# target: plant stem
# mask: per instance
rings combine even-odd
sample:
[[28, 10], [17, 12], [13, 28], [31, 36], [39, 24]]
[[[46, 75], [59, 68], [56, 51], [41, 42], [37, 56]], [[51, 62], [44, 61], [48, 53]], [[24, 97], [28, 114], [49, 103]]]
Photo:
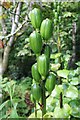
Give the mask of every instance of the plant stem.
[[[58, 44], [57, 45], [58, 49], [58, 53], [62, 52], [61, 51], [61, 43], [59, 35], [58, 38]], [[60, 96], [60, 108], [63, 108], [63, 96], [61, 91]], [[58, 77], [58, 79], [61, 85], [62, 85], [62, 82], [61, 77]], [[61, 64], [61, 56], [59, 58], [59, 63]], [[61, 69], [62, 69], [62, 65], [61, 65]]]
[[63, 96], [61, 91], [60, 96], [60, 108], [63, 108]]
[[35, 118], [37, 118], [37, 111], [36, 104], [36, 100], [34, 101], [35, 105]]
[[41, 100], [42, 104], [42, 119], [45, 113], [46, 115], [46, 101], [45, 88], [45, 83], [43, 79], [41, 84], [42, 92], [42, 96]]

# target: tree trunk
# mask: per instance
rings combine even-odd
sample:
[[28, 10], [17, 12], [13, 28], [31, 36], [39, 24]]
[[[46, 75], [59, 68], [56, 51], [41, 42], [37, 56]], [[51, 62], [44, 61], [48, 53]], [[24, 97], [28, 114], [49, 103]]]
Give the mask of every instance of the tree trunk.
[[[10, 38], [7, 43], [7, 46], [4, 47], [4, 49], [0, 48], [0, 85], [3, 78], [3, 76], [7, 68], [8, 64], [9, 55], [12, 45], [14, 41], [15, 35], [13, 33], [16, 31], [18, 23], [19, 23], [20, 11], [22, 6], [22, 2], [18, 2], [17, 4], [18, 4], [16, 9], [15, 7], [15, 13], [14, 11], [15, 15], [15, 17], [13, 14], [12, 19], [12, 25], [11, 32], [12, 36]], [[2, 35], [5, 36], [6, 36], [7, 31], [6, 33], [5, 29], [6, 27], [3, 17], [0, 21], [2, 29]], [[2, 6], [0, 6], [0, 15], [3, 15]], [[2, 97], [2, 91], [0, 87], [0, 102]]]

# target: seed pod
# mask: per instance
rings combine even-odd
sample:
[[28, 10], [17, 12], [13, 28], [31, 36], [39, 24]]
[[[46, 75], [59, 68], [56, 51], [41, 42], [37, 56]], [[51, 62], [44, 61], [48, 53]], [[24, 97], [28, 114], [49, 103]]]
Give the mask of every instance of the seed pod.
[[38, 71], [37, 64], [36, 62], [32, 67], [31, 71], [32, 69], [32, 76], [35, 81], [38, 82], [41, 80], [41, 77]]
[[42, 15], [40, 9], [36, 8], [34, 8], [31, 12], [30, 10], [29, 17], [34, 28], [39, 28], [41, 24], [42, 19]]
[[51, 49], [49, 45], [46, 45], [44, 51], [44, 53], [49, 60], [50, 56]]
[[34, 83], [31, 90], [32, 92], [32, 94], [35, 100], [37, 100], [37, 102], [39, 102], [41, 95], [41, 89], [39, 85], [35, 83], [35, 85]]
[[37, 61], [38, 69], [39, 72], [42, 77], [45, 78], [48, 73], [49, 67], [49, 62], [47, 57], [45, 56], [47, 55], [41, 54], [43, 55], [39, 56]]
[[29, 36], [30, 46], [31, 48], [35, 54], [37, 54], [41, 52], [42, 46], [42, 41], [41, 36], [38, 32], [34, 31], [35, 32], [31, 33], [30, 38]]
[[43, 38], [43, 39], [47, 41], [52, 35], [53, 30], [52, 32], [53, 25], [52, 27], [52, 21], [50, 19], [46, 18], [46, 19], [42, 21], [40, 31], [41, 35]]
[[50, 73], [46, 80], [45, 87], [48, 91], [50, 93], [51, 93], [55, 86], [55, 84], [56, 78], [54, 74]]

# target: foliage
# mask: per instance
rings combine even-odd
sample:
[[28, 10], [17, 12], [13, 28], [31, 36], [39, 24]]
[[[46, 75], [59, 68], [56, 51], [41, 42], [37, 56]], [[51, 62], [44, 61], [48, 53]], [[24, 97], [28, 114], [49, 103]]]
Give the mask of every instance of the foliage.
[[0, 113], [3, 113], [1, 114], [0, 115], [1, 115], [0, 118], [16, 118], [14, 117], [18, 118], [22, 117], [26, 117], [26, 113], [27, 115], [30, 109], [29, 107], [28, 109], [28, 105], [25, 101], [25, 96], [28, 90], [29, 91], [30, 91], [32, 80], [30, 77], [23, 78], [20, 82], [19, 80], [19, 83], [14, 80], [8, 79], [10, 78], [5, 77], [2, 82], [1, 84], [0, 82], [0, 88], [2, 88], [3, 92], [3, 102], [0, 106]]

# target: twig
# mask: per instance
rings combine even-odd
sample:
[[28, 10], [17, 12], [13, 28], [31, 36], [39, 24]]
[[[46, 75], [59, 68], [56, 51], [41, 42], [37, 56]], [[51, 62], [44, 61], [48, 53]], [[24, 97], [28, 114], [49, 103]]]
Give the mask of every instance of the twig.
[[[6, 36], [0, 36], [2, 40], [3, 39], [5, 38], [5, 39], [9, 38], [14, 35], [18, 32], [19, 32], [20, 29], [25, 25], [27, 21], [25, 21], [27, 20], [23, 21], [23, 23], [12, 33]], [[16, 23], [15, 22], [15, 24], [16, 24]]]

